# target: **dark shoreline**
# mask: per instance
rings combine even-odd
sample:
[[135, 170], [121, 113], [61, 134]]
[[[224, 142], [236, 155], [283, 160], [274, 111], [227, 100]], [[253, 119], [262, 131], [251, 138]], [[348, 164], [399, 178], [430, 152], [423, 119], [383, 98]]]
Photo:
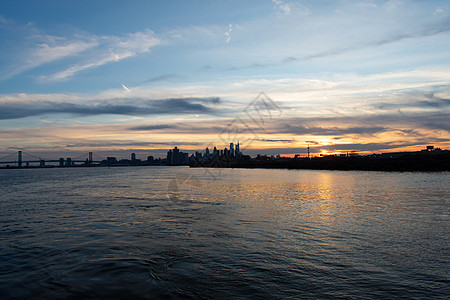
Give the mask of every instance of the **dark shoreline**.
[[[201, 161], [197, 160], [191, 161], [189, 165], [192, 168], [235, 168], [258, 169], [288, 169], [327, 170], [352, 171], [377, 171], [400, 172], [435, 172], [450, 171], [450, 151], [445, 150], [443, 151], [402, 153], [401, 155], [389, 154], [361, 156], [348, 156], [344, 157], [334, 156], [330, 156], [307, 158], [282, 158], [274, 159], [269, 157], [251, 158], [248, 156], [237, 157], [217, 156], [211, 159]], [[17, 169], [80, 168], [115, 167], [122, 167], [167, 166], [164, 164], [149, 164], [145, 163], [135, 164], [122, 163], [110, 164], [103, 164], [86, 164], [66, 166], [55, 165], [35, 166], [20, 166], [8, 165], [4, 167], [0, 167], [0, 170]]]
[[239, 168], [256, 169], [260, 168], [269, 169], [304, 169], [315, 170], [364, 171], [386, 171], [409, 172], [433, 172], [450, 171], [450, 153], [446, 153], [431, 155], [425, 153], [404, 155], [397, 158], [384, 158], [367, 156], [347, 157], [317, 157], [310, 159], [305, 158], [297, 159], [254, 160], [238, 161], [240, 160], [219, 160], [203, 163], [193, 163], [190, 167], [225, 168]]
[[110, 165], [94, 164], [92, 165], [84, 165], [62, 166], [55, 165], [35, 166], [24, 166], [20, 167], [16, 166], [12, 166], [0, 167], [0, 170], [25, 169], [55, 169], [55, 168], [59, 169], [63, 169], [70, 168], [68, 169], [79, 168], [107, 168], [114, 167], [112, 168], [131, 167], [143, 167], [162, 166], [166, 166], [164, 165], [143, 165], [145, 164], [139, 165], [132, 165], [118, 164]]

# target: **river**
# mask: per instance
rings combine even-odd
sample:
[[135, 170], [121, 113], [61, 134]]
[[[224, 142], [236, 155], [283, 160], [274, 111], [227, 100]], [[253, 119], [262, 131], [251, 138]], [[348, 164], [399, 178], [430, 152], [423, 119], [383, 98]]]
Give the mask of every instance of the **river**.
[[149, 167], [20, 169], [0, 170], [0, 292], [2, 299], [29, 298], [62, 299], [88, 298], [183, 299], [352, 299], [383, 298], [446, 299], [450, 298], [449, 251], [450, 172], [431, 173], [240, 169], [209, 169], [155, 166]]

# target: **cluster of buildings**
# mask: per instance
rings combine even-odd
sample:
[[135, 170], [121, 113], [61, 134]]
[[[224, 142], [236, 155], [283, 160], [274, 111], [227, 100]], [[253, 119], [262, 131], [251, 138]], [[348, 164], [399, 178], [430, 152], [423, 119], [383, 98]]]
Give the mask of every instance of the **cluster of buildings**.
[[244, 157], [240, 149], [239, 141], [235, 146], [234, 143], [230, 143], [229, 148], [226, 148], [219, 150], [215, 147], [215, 145], [213, 149], [206, 148], [204, 152], [197, 151], [189, 157], [188, 153], [182, 152], [176, 147], [172, 150], [168, 150], [167, 154], [166, 165], [188, 165], [193, 163], [198, 162], [202, 163], [220, 159], [223, 160], [233, 160], [238, 159]]
[[238, 144], [230, 143], [229, 148], [219, 149], [215, 146], [211, 149], [208, 147], [203, 151], [197, 151], [193, 154], [181, 151], [177, 146], [168, 151], [165, 159], [154, 159], [151, 155], [145, 161], [138, 160], [133, 152], [131, 155], [131, 160], [127, 159], [116, 160], [114, 157], [109, 157], [100, 164], [105, 165], [162, 165], [177, 166], [181, 165], [202, 166], [227, 166], [232, 165], [238, 162], [253, 161], [278, 161], [321, 159], [333, 159], [364, 158], [368, 159], [393, 158], [398, 158], [407, 155], [423, 153], [430, 154], [438, 154], [442, 152], [441, 149], [430, 146], [421, 151], [413, 152], [403, 152], [376, 154], [365, 156], [360, 156], [354, 151], [344, 154], [337, 154], [326, 155], [322, 154], [314, 158], [309, 156], [304, 158], [297, 155], [293, 158], [282, 157], [279, 155], [258, 155], [253, 158], [240, 152], [240, 145], [238, 141]]
[[159, 165], [163, 164], [161, 159], [156, 159], [152, 156], [148, 156], [146, 160], [137, 159], [135, 153], [131, 153], [131, 159], [123, 159], [117, 160], [117, 158], [115, 157], [107, 157], [106, 160], [102, 160], [99, 165], [108, 166], [142, 166], [155, 165]]
[[200, 151], [195, 153], [195, 158], [200, 161], [205, 160], [210, 160], [219, 157], [236, 158], [244, 156], [240, 150], [240, 147], [239, 142], [235, 145], [232, 143], [230, 143], [229, 149], [225, 148], [223, 150], [219, 150], [215, 147], [211, 150], [207, 147], [205, 150], [203, 155]]

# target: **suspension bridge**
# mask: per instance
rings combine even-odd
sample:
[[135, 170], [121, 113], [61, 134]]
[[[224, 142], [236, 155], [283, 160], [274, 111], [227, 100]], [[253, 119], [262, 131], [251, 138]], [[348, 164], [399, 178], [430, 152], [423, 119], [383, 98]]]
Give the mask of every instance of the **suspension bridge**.
[[5, 156], [0, 157], [0, 167], [8, 166], [22, 168], [20, 167], [38, 166], [42, 167], [49, 166], [53, 166], [68, 167], [79, 165], [87, 166], [101, 163], [101, 160], [94, 160], [92, 152], [82, 154], [76, 157], [61, 158], [57, 159], [44, 159], [36, 155], [30, 153], [28, 152], [18, 151]]

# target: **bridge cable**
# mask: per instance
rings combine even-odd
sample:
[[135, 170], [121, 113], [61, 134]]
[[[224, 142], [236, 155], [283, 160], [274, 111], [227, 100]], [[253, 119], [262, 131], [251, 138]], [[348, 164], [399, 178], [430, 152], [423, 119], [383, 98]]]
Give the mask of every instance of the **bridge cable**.
[[2, 160], [8, 158], [14, 155], [17, 155], [17, 153], [13, 153], [11, 154], [0, 158], [0, 160]]
[[84, 152], [83, 154], [77, 157], [73, 158], [72, 159], [72, 160], [76, 160], [82, 158], [82, 157], [86, 158], [86, 154]]
[[[42, 159], [38, 156], [31, 154], [27, 152], [26, 155], [30, 156], [34, 158], [36, 158], [40, 160]], [[25, 156], [25, 152], [23, 152], [22, 155], [23, 158]]]

